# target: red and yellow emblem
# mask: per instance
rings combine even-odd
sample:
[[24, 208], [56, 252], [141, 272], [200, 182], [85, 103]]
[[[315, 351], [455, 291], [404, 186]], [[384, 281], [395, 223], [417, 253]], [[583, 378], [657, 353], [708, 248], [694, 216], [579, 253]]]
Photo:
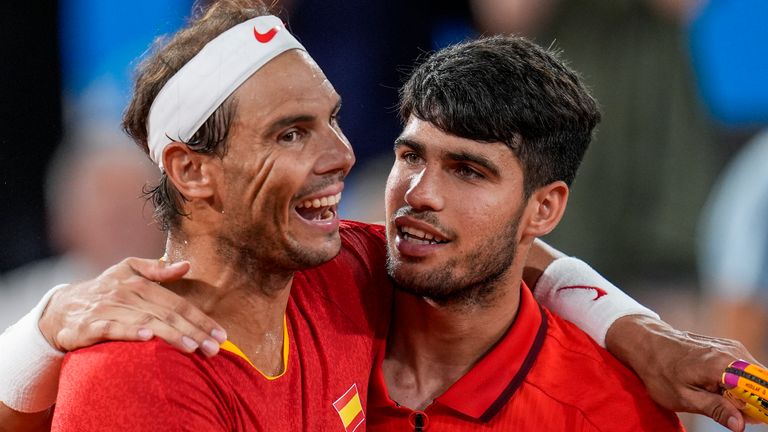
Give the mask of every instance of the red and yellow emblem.
[[362, 406], [358, 390], [357, 385], [353, 384], [346, 392], [333, 403], [333, 406], [339, 415], [346, 431], [347, 432], [354, 432], [365, 420], [365, 415]]

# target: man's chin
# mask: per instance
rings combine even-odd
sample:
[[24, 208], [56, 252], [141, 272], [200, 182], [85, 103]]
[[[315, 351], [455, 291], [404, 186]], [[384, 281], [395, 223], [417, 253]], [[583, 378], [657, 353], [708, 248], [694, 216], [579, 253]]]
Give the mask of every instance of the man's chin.
[[296, 242], [296, 247], [289, 249], [289, 258], [301, 269], [316, 267], [332, 260], [340, 253], [341, 247], [341, 243], [338, 231], [334, 233], [330, 234], [321, 241], [307, 242]]
[[445, 280], [434, 280], [439, 278], [432, 278], [425, 275], [433, 274], [427, 271], [420, 271], [409, 267], [413, 267], [406, 263], [401, 262], [395, 263], [390, 262], [388, 265], [388, 271], [390, 278], [394, 281], [395, 289], [417, 296], [431, 298], [442, 298], [445, 294], [445, 286], [441, 283]]
[[388, 262], [388, 273], [394, 284], [394, 288], [398, 291], [428, 300], [442, 307], [449, 307], [462, 310], [468, 307], [487, 307], [498, 292], [497, 282], [502, 274], [491, 273], [478, 280], [471, 280], [459, 277], [454, 272], [455, 268], [449, 266], [427, 270], [422, 268], [417, 270], [414, 266], [403, 265], [399, 263]]

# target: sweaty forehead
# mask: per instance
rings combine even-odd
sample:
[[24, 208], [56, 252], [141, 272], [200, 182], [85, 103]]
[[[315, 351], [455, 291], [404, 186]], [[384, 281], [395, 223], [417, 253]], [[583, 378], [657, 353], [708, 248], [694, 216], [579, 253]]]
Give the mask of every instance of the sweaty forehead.
[[290, 101], [302, 100], [320, 102], [327, 100], [334, 99], [334, 105], [339, 96], [320, 68], [306, 52], [301, 50], [291, 50], [277, 56], [252, 75], [235, 93], [238, 103], [238, 109], [247, 108], [242, 105], [254, 100], [259, 106], [272, 107]]

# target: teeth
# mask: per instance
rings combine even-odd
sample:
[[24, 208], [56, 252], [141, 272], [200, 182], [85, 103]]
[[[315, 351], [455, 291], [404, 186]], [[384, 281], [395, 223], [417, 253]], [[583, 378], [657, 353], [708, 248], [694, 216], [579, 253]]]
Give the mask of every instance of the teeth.
[[312, 200], [307, 200], [299, 204], [296, 208], [318, 208], [331, 206], [335, 205], [340, 202], [341, 197], [341, 193], [337, 193], [337, 194], [314, 199]]
[[404, 226], [400, 228], [404, 233], [408, 234], [412, 241], [424, 244], [443, 242], [447, 239], [442, 238], [412, 227], [406, 227]]
[[403, 226], [402, 231], [411, 235], [415, 237], [422, 238], [424, 238], [426, 234], [425, 232], [415, 228], [408, 227], [404, 227]]

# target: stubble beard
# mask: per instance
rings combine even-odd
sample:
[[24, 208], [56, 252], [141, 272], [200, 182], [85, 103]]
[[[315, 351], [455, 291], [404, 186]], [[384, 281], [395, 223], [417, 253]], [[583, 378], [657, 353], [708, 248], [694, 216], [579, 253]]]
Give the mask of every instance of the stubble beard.
[[[245, 226], [241, 224], [231, 224], [227, 234], [218, 238], [217, 253], [225, 259], [231, 261], [237, 261], [238, 268], [255, 279], [260, 279], [267, 275], [271, 274], [278, 277], [291, 275], [295, 272], [318, 266], [332, 260], [339, 252], [339, 248], [333, 253], [315, 248], [308, 248], [292, 237], [283, 232], [277, 239], [272, 232], [264, 226]], [[276, 216], [272, 222], [276, 226], [280, 226]]]
[[[393, 259], [390, 243], [388, 242], [387, 270], [390, 277], [394, 281], [395, 289], [427, 299], [439, 305], [461, 309], [478, 307], [483, 308], [491, 305], [499, 292], [499, 283], [510, 269], [515, 257], [517, 242], [516, 238], [521, 215], [517, 215], [514, 221], [501, 235], [493, 237], [468, 254], [452, 259], [429, 273], [406, 272], [400, 267], [401, 263]], [[467, 268], [466, 272], [460, 276], [455, 273], [458, 268]]]

